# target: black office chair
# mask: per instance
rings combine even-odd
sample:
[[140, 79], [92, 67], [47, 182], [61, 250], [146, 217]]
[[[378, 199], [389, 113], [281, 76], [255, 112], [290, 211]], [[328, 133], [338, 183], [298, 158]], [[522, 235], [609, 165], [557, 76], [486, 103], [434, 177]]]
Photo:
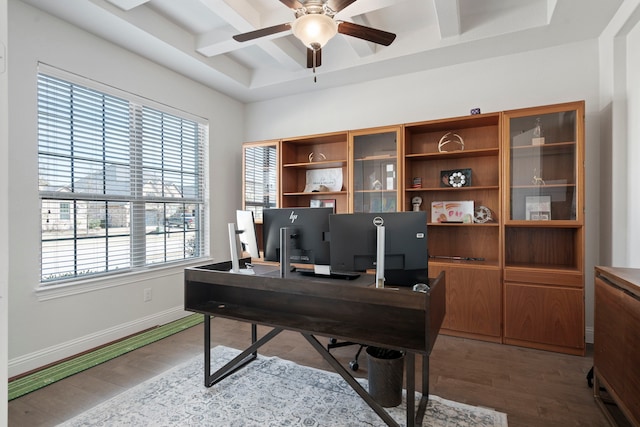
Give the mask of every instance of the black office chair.
[[334, 348], [349, 346], [358, 345], [359, 347], [357, 351], [353, 360], [349, 362], [350, 369], [354, 371], [358, 371], [359, 367], [358, 360], [362, 350], [368, 345], [347, 341], [343, 342], [339, 342], [334, 338], [330, 338], [327, 346], [327, 350], [329, 351]]

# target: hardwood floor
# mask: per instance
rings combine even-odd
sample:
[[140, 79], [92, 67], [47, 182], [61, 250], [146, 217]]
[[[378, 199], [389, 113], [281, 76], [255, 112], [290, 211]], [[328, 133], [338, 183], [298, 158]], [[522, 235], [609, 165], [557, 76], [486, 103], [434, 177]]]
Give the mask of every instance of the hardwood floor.
[[[524, 426], [528, 427], [607, 426], [607, 421], [594, 402], [592, 390], [587, 386], [586, 375], [592, 365], [591, 353], [585, 357], [573, 356], [464, 339], [440, 335], [431, 356], [430, 379], [431, 393], [455, 401], [492, 408], [507, 413], [510, 427]], [[203, 326], [201, 324], [92, 368], [9, 402], [9, 426], [23, 427], [53, 426], [82, 412], [178, 364], [202, 353]], [[273, 355], [302, 364], [329, 370], [329, 366], [298, 333], [284, 332], [262, 348], [261, 354]], [[243, 349], [249, 341], [249, 324], [223, 319], [214, 319], [212, 343]], [[344, 347], [332, 350], [333, 354], [346, 365], [353, 357], [356, 347]], [[366, 355], [362, 352], [358, 375], [366, 375]], [[267, 328], [259, 328], [260, 334]]]

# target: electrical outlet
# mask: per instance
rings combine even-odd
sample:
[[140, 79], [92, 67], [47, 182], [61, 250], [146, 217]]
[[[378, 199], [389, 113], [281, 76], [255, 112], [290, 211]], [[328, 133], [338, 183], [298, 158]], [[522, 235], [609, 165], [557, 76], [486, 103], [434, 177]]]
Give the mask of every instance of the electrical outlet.
[[144, 298], [143, 296], [144, 302], [148, 302], [152, 300], [152, 289], [150, 288], [145, 288], [144, 291]]

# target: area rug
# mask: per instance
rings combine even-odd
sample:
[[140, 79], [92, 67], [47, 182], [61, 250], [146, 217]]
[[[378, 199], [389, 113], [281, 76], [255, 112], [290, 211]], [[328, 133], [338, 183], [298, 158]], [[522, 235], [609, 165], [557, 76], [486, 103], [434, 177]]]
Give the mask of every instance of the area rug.
[[[303, 426], [307, 427], [324, 426], [385, 426], [383, 422], [338, 374], [300, 365], [275, 357], [261, 357], [210, 388], [204, 386], [203, 357], [197, 357], [139, 385], [65, 422], [60, 426], [154, 426], [227, 426], [231, 427], [250, 426]], [[441, 427], [467, 426], [482, 427], [507, 427], [506, 414], [483, 408], [458, 403], [431, 395], [422, 426]], [[212, 369], [220, 367], [237, 355], [238, 350], [222, 346], [212, 348]], [[400, 425], [406, 425], [406, 403], [403, 397], [403, 404], [387, 410]], [[366, 390], [366, 380], [361, 380]]]

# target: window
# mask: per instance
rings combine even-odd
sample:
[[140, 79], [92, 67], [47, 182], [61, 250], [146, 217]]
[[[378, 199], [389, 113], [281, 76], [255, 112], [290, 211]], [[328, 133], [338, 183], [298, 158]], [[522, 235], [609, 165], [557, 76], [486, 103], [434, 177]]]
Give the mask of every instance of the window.
[[70, 220], [70, 203], [66, 202], [61, 202], [60, 205], [60, 219], [63, 220]]
[[182, 113], [170, 113], [134, 96], [108, 88], [103, 91], [94, 89], [97, 83], [79, 84], [76, 75], [69, 81], [59, 78], [58, 73], [45, 73], [41, 71], [38, 76], [39, 191], [41, 203], [41, 281], [47, 283], [102, 274], [130, 271], [205, 256], [205, 148], [209, 126]]
[[276, 207], [277, 158], [277, 149], [275, 144], [264, 145], [248, 146], [244, 148], [244, 208], [253, 212], [256, 220], [262, 221], [262, 209]]

